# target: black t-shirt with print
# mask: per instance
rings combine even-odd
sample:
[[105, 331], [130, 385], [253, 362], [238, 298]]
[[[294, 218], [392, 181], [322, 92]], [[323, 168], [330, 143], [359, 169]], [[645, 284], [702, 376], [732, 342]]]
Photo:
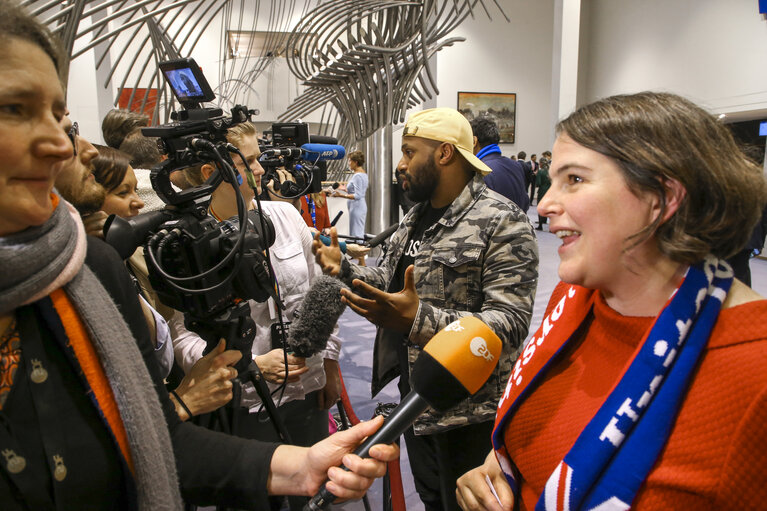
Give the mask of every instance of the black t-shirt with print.
[[[406, 242], [405, 249], [399, 261], [394, 275], [387, 292], [394, 293], [401, 291], [404, 286], [404, 279], [405, 271], [410, 265], [414, 263], [415, 258], [419, 251], [423, 238], [424, 233], [437, 222], [443, 216], [449, 205], [442, 208], [435, 209], [427, 202], [423, 211], [418, 218], [411, 235]], [[398, 350], [398, 355], [400, 371], [401, 375], [399, 385], [399, 390], [403, 396], [408, 393], [410, 389], [409, 384], [407, 344], [407, 340], [404, 336], [403, 340]]]

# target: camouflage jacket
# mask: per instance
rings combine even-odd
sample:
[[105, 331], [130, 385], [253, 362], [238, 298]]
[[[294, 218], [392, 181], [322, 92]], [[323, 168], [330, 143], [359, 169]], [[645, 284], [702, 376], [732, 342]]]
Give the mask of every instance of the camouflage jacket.
[[[493, 419], [499, 399], [504, 389], [519, 348], [527, 334], [531, 318], [538, 273], [538, 251], [533, 229], [525, 213], [505, 198], [487, 188], [481, 177], [475, 176], [450, 206], [441, 219], [425, 232], [414, 265], [414, 276], [420, 303], [414, 323], [407, 337], [409, 365], [410, 370], [423, 345], [446, 325], [462, 316], [473, 315], [485, 322], [503, 341], [503, 350], [498, 366], [487, 382], [475, 395], [443, 414], [430, 409], [418, 418], [414, 426], [416, 434], [429, 434]], [[379, 267], [360, 267], [343, 261], [340, 278], [350, 284], [352, 279], [358, 278], [380, 289], [388, 289], [409, 237], [425, 204], [420, 203], [409, 212], [391, 239], [388, 253]], [[401, 334], [378, 328], [374, 350], [372, 393], [373, 397], [390, 381], [399, 375], [397, 348], [404, 341]]]

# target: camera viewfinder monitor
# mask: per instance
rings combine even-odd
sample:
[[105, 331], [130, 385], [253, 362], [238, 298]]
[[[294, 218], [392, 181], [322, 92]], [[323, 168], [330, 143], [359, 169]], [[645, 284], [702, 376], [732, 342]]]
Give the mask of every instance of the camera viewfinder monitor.
[[308, 124], [304, 123], [273, 123], [272, 128], [273, 144], [278, 147], [289, 146], [295, 146], [299, 147], [304, 144], [309, 143], [310, 139], [308, 128]]
[[200, 68], [192, 58], [183, 58], [168, 61], [160, 62], [159, 67], [177, 99], [186, 109], [195, 108], [199, 108], [200, 103], [212, 101], [216, 97], [203, 74]]

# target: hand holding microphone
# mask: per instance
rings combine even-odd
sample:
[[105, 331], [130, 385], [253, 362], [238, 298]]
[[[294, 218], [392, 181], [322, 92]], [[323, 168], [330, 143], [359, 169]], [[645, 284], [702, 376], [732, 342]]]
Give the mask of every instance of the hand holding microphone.
[[286, 371], [288, 375], [288, 383], [293, 383], [299, 381], [300, 377], [309, 370], [304, 358], [289, 354], [287, 355], [288, 371], [285, 370], [285, 355], [282, 349], [276, 348], [262, 355], [255, 356], [255, 362], [266, 380], [270, 383], [278, 385], [284, 383]]
[[[429, 406], [438, 411], [446, 411], [478, 391], [496, 367], [502, 348], [502, 342], [487, 325], [474, 316], [466, 316], [448, 325], [428, 342], [414, 364], [411, 376], [412, 390], [389, 416], [384, 425], [355, 450], [354, 454], [362, 458], [368, 457], [373, 446], [377, 444], [389, 444], [395, 441]], [[313, 511], [327, 508], [337, 498], [324, 486], [303, 509]]]
[[285, 381], [287, 360], [288, 383], [295, 382], [310, 369], [305, 363], [305, 359], [323, 351], [332, 332], [345, 307], [340, 298], [340, 290], [346, 286], [335, 278], [322, 275], [315, 279], [295, 314], [296, 319], [290, 326], [284, 348], [276, 348], [264, 354], [255, 357], [255, 361], [267, 381], [274, 384], [280, 384]]

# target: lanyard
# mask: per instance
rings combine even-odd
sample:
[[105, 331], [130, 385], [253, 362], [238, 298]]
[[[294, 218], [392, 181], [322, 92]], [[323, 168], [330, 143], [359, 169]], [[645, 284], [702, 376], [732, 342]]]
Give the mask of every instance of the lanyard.
[[313, 226], [317, 229], [316, 216], [316, 209], [315, 204], [312, 198], [308, 195], [306, 196], [305, 196], [307, 204], [308, 205], [312, 221]]

